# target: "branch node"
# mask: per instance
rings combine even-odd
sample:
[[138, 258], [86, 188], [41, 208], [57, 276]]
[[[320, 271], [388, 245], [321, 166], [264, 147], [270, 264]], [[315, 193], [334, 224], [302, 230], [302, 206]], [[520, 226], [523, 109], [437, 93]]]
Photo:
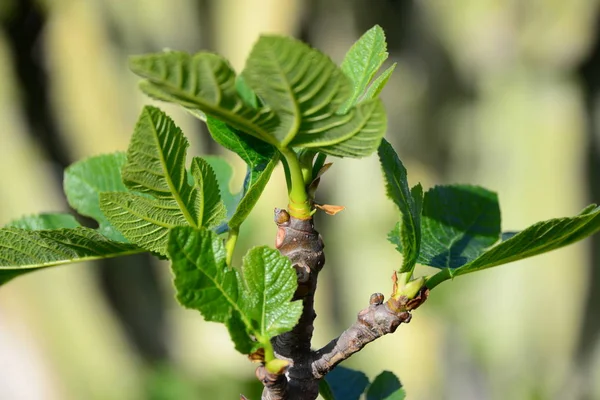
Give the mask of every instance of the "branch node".
[[[282, 385], [287, 386], [287, 379], [284, 374], [272, 373], [268, 371], [265, 365], [262, 365], [257, 368], [255, 373], [258, 380], [262, 382], [264, 386], [268, 388], [268, 389], [272, 389], [276, 386]], [[283, 384], [285, 380], [285, 385]]]
[[369, 303], [372, 305], [378, 305], [383, 304], [384, 296], [382, 293], [373, 293], [370, 298]]

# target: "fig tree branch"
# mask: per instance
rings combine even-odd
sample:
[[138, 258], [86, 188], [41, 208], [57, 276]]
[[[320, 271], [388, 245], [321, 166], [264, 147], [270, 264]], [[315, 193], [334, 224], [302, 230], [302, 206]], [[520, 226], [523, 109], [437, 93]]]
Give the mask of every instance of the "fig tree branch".
[[428, 290], [424, 287], [413, 300], [403, 296], [397, 300], [390, 298], [386, 303], [381, 292], [371, 295], [369, 306], [359, 312], [355, 323], [347, 329], [337, 338], [319, 350], [313, 353], [313, 360], [311, 367], [313, 377], [317, 380], [321, 379], [337, 365], [365, 347], [366, 345], [387, 334], [394, 333], [400, 324], [410, 322], [411, 318], [410, 311], [421, 305], [427, 298]]
[[314, 228], [313, 219], [299, 219], [289, 215], [288, 211], [275, 209], [275, 222], [278, 228], [276, 240], [276, 247], [281, 253], [289, 258], [297, 273], [298, 285], [294, 299], [303, 301], [303, 312], [296, 326], [291, 331], [271, 339], [277, 357], [289, 361], [289, 368], [275, 373], [268, 371], [264, 365], [259, 367], [256, 372], [257, 377], [264, 385], [262, 400], [314, 400], [318, 395], [318, 382], [338, 364], [360, 350], [369, 343], [386, 334], [393, 333], [401, 323], [408, 323], [411, 318], [410, 311], [421, 305], [427, 298], [428, 290], [424, 287], [418, 291], [413, 291], [410, 296], [402, 295], [403, 286], [399, 286], [396, 273], [393, 277], [394, 287], [392, 296], [385, 302], [382, 293], [375, 293], [371, 297], [369, 306], [359, 312], [356, 322], [338, 337], [318, 351], [311, 351], [313, 324], [316, 314], [313, 307], [318, 275], [324, 264], [325, 260], [323, 249], [324, 245], [320, 235]]
[[298, 287], [294, 296], [294, 300], [303, 300], [303, 312], [297, 324], [291, 331], [278, 336], [271, 340], [277, 357], [291, 362], [286, 375], [269, 373], [262, 365], [257, 371], [257, 376], [265, 386], [262, 397], [263, 400], [306, 399], [315, 399], [318, 395], [318, 380], [314, 379], [310, 370], [311, 356], [311, 342], [313, 331], [313, 323], [316, 316], [314, 309], [314, 297], [317, 285], [318, 274], [325, 262], [323, 249], [324, 245], [320, 235], [314, 228], [312, 219], [301, 219], [290, 216], [288, 212], [280, 209], [275, 209], [275, 219], [278, 229], [276, 239], [276, 247], [281, 253], [289, 258], [297, 273]]

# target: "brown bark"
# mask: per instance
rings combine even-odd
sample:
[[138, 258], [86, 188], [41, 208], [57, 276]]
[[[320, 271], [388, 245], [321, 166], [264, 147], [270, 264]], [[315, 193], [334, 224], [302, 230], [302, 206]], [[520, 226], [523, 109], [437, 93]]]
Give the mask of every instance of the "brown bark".
[[338, 364], [363, 348], [368, 344], [382, 336], [395, 332], [400, 324], [410, 322], [411, 318], [410, 311], [421, 305], [427, 298], [428, 290], [424, 287], [412, 301], [402, 296], [399, 300], [390, 299], [384, 303], [384, 296], [380, 293], [371, 294], [369, 306], [358, 313], [356, 322], [339, 336], [321, 349], [313, 353], [313, 361], [311, 365], [312, 374], [315, 379], [321, 379]]
[[302, 220], [291, 217], [285, 210], [275, 209], [275, 221], [278, 227], [276, 246], [279, 251], [290, 259], [297, 273], [298, 285], [294, 298], [303, 300], [304, 309], [297, 325], [291, 331], [271, 339], [277, 357], [290, 361], [290, 366], [285, 373], [277, 374], [269, 373], [263, 365], [256, 370], [257, 377], [264, 385], [262, 400], [313, 400], [317, 398], [319, 381], [338, 364], [363, 348], [367, 344], [384, 335], [395, 331], [400, 324], [410, 322], [410, 311], [418, 307], [427, 298], [428, 290], [422, 289], [412, 301], [403, 296], [396, 300], [391, 297], [385, 304], [381, 293], [372, 294], [369, 307], [359, 312], [357, 321], [337, 338], [318, 351], [311, 351], [313, 324], [316, 314], [313, 307], [318, 275], [325, 262], [321, 235], [314, 229], [313, 220]]
[[[313, 219], [305, 220], [293, 218], [285, 210], [275, 209], [275, 221], [278, 227], [276, 247], [281, 253], [289, 258], [297, 272], [298, 286], [294, 298], [303, 302], [303, 312], [298, 323], [291, 331], [273, 338], [272, 343], [277, 357], [291, 361], [291, 365], [287, 372], [287, 379], [278, 381], [280, 385], [270, 386], [265, 385], [262, 400], [301, 399], [315, 399], [318, 395], [318, 380], [314, 379], [310, 370], [311, 356], [311, 342], [313, 331], [313, 323], [316, 316], [314, 309], [314, 295], [316, 290], [318, 274], [325, 262], [323, 249], [324, 245], [320, 235], [314, 228]], [[286, 385], [285, 391], [280, 387]], [[269, 379], [274, 381], [274, 376]]]

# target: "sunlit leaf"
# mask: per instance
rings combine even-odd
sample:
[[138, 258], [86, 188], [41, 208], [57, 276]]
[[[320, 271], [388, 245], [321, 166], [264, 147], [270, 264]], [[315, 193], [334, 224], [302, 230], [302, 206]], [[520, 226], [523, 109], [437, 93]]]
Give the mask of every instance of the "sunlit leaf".
[[195, 159], [192, 164], [192, 174], [193, 186], [189, 184], [185, 166], [188, 143], [181, 131], [168, 116], [155, 107], [145, 107], [136, 126], [127, 154], [127, 160], [122, 170], [123, 180], [128, 189], [135, 193], [107, 192], [100, 195], [101, 209], [111, 223], [129, 240], [148, 250], [165, 255], [169, 229], [176, 226], [216, 227], [225, 216], [225, 208], [221, 202], [217, 180], [209, 164], [199, 159]]
[[195, 181], [195, 189], [200, 191], [195, 205], [196, 209], [196, 213], [200, 226], [211, 228], [218, 226], [220, 222], [226, 218], [226, 209], [224, 204], [221, 200], [217, 178], [215, 173], [209, 163], [200, 157], [195, 157], [192, 161], [191, 171]]
[[403, 264], [400, 270], [402, 272], [408, 272], [413, 270], [419, 256], [421, 244], [421, 213], [423, 197], [421, 186], [417, 185], [411, 191], [409, 188], [406, 169], [390, 144], [384, 138], [378, 150], [379, 158], [386, 184], [386, 190], [387, 194], [398, 207], [401, 213], [401, 223], [398, 230], [398, 242], [401, 243], [401, 249], [403, 256]]
[[367, 88], [369, 84], [388, 56], [384, 31], [380, 26], [376, 25], [364, 33], [358, 41], [356, 41], [347, 53], [341, 65], [341, 69], [351, 81], [353, 87], [352, 94], [340, 108], [340, 112], [344, 113], [354, 105], [357, 104]]
[[[342, 72], [327, 56], [292, 38], [266, 35], [261, 37], [252, 50], [242, 75], [253, 90], [279, 117], [279, 125], [270, 132], [276, 139], [279, 147], [313, 148], [331, 155], [359, 157], [366, 156], [375, 150], [385, 131], [386, 119], [380, 100], [373, 100], [351, 109], [343, 114], [337, 112], [340, 107], [351, 95], [350, 81]], [[362, 144], [362, 147], [354, 143], [341, 146], [337, 145], [356, 137]]]
[[454, 276], [470, 273], [523, 259], [544, 253], [566, 246], [594, 234], [600, 230], [600, 206], [592, 209], [588, 209], [574, 217], [553, 219], [539, 222], [490, 248], [474, 260], [454, 270], [447, 269], [442, 271], [433, 277], [428, 286], [433, 287], [441, 282]]
[[268, 108], [255, 108], [243, 101], [236, 88], [236, 75], [226, 60], [215, 54], [203, 52], [192, 55], [182, 52], [167, 51], [167, 52], [130, 57], [130, 68], [137, 74], [146, 79], [141, 85], [142, 90], [152, 97], [161, 100], [176, 103], [193, 110], [200, 110], [204, 113], [225, 122], [246, 133], [255, 136], [268, 143], [276, 144], [271, 132], [279, 124], [278, 117]]
[[418, 262], [425, 265], [440, 268], [457, 268], [477, 258], [489, 247], [498, 241], [500, 237], [500, 212], [497, 195], [481, 187], [465, 185], [451, 185], [447, 186], [437, 186], [427, 191], [424, 198], [422, 218], [422, 242]]
[[143, 252], [143, 250], [134, 245], [112, 241], [92, 229], [80, 227], [69, 229], [41, 230], [33, 230], [14, 228], [0, 228], [0, 284], [4, 283], [16, 276], [39, 268], [84, 261], [122, 256]]
[[[435, 187], [426, 193], [422, 218], [423, 237], [418, 263], [443, 269], [427, 281], [427, 287], [432, 288], [452, 277], [485, 269], [541, 254], [570, 244], [585, 238], [600, 230], [600, 207], [590, 206], [574, 217], [553, 219], [539, 222], [520, 232], [500, 234], [500, 212], [495, 194], [479, 187], [460, 185]], [[390, 239], [398, 245], [398, 235], [392, 231]]]
[[100, 209], [99, 192], [128, 192], [122, 181], [121, 170], [126, 160], [126, 153], [119, 152], [111, 154], [101, 155], [87, 158], [70, 165], [64, 172], [64, 190], [69, 203], [79, 214], [95, 219], [99, 224], [98, 230], [102, 235], [117, 241], [128, 242], [123, 236], [108, 220]]
[[289, 259], [281, 255], [278, 250], [273, 249], [263, 246], [251, 249], [243, 259], [242, 272], [245, 285], [242, 308], [252, 320], [258, 322], [258, 334], [264, 338], [270, 338], [290, 330], [294, 327], [298, 320], [302, 311], [302, 301], [290, 302], [297, 287], [297, 277]]
[[233, 168], [229, 162], [222, 157], [216, 156], [203, 156], [204, 160], [208, 162], [215, 174], [222, 200], [227, 210], [227, 220], [231, 217], [235, 211], [242, 195], [241, 191], [237, 193], [232, 193], [231, 184], [233, 176]]
[[132, 193], [101, 193], [102, 211], [108, 216], [111, 223], [121, 231], [129, 241], [145, 249], [165, 255], [169, 229], [178, 226], [188, 226], [188, 221], [184, 218], [179, 209], [174, 209], [171, 202], [167, 200], [160, 200], [143, 197]]
[[396, 67], [396, 62], [380, 74], [373, 82], [366, 91], [362, 99], [365, 100], [377, 98], [387, 83]]
[[212, 136], [219, 144], [239, 155], [247, 165], [247, 173], [238, 203], [234, 211], [231, 215], [228, 224], [231, 229], [237, 229], [247, 217], [258, 200], [270, 178], [272, 172], [279, 160], [279, 153], [274, 147], [259, 141], [254, 138], [234, 130], [221, 121], [210, 118], [207, 121], [207, 125]]
[[238, 350], [244, 352], [257, 347], [249, 342], [249, 333], [256, 339], [259, 347], [271, 346], [270, 341], [271, 337], [292, 329], [297, 322], [302, 310], [301, 302], [290, 302], [297, 287], [296, 275], [289, 260], [277, 251], [266, 247], [258, 247], [251, 250], [244, 258], [241, 275], [226, 266], [225, 250], [222, 240], [214, 233], [205, 229], [198, 230], [190, 227], [178, 227], [171, 230], [168, 249], [175, 278], [175, 285], [179, 302], [186, 307], [198, 310], [209, 321], [224, 322], [228, 327]]

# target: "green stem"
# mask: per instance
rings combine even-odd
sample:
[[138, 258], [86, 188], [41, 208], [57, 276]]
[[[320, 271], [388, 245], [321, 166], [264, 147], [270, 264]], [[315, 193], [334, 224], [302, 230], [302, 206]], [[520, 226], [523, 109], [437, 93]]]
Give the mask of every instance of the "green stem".
[[452, 275], [450, 269], [444, 269], [435, 274], [428, 277], [426, 277], [426, 284], [427, 288], [431, 290], [432, 289], [441, 283], [447, 280], [452, 278]]
[[274, 352], [274, 350], [270, 342], [267, 339], [267, 342], [262, 344], [264, 344], [264, 349], [265, 353], [264, 358], [265, 356], [265, 362], [267, 363], [272, 360], [276, 359]]
[[237, 241], [239, 233], [239, 229], [237, 228], [235, 229], [230, 229], [229, 234], [225, 244], [226, 254], [226, 263], [229, 267], [231, 264], [234, 251]]
[[293, 150], [285, 148], [280, 150], [286, 161], [285, 166], [287, 166], [288, 171], [287, 172], [290, 178], [288, 185], [288, 193], [289, 201], [288, 210], [290, 215], [298, 219], [311, 219], [311, 208], [305, 185], [306, 185], [301, 167], [296, 154]]

